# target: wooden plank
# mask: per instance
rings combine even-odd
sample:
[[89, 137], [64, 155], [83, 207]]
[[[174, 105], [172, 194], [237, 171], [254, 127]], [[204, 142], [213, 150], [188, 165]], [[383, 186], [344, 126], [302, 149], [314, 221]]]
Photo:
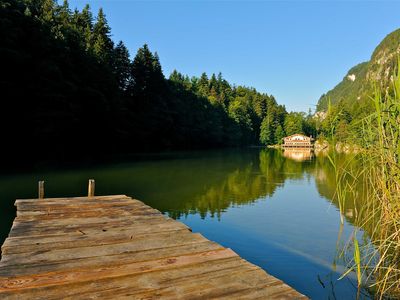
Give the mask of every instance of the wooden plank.
[[22, 212], [27, 211], [41, 211], [45, 212], [55, 210], [72, 210], [78, 208], [84, 208], [88, 209], [95, 208], [104, 208], [114, 206], [119, 206], [128, 205], [134, 208], [143, 208], [145, 207], [150, 208], [150, 207], [142, 205], [139, 203], [132, 203], [132, 200], [126, 199], [117, 200], [113, 200], [98, 202], [92, 201], [88, 201], [84, 203], [76, 203], [72, 204], [60, 203], [38, 203], [26, 205], [26, 204], [21, 205], [17, 205], [17, 209]]
[[87, 208], [94, 207], [109, 207], [114, 205], [117, 206], [129, 205], [133, 208], [152, 208], [142, 204], [138, 202], [133, 202], [133, 200], [127, 199], [113, 199], [106, 201], [91, 201], [89, 200], [85, 202], [77, 203], [43, 203], [45, 204], [38, 203], [26, 205], [27, 204], [17, 205], [17, 210], [25, 213], [25, 214], [29, 211], [44, 211], [61, 209], [66, 210], [72, 210], [81, 207]]
[[65, 284], [73, 282], [77, 282], [88, 281], [97, 279], [115, 277], [138, 273], [150, 272], [163, 269], [176, 268], [184, 265], [201, 263], [202, 262], [228, 258], [237, 256], [236, 253], [229, 249], [218, 250], [189, 255], [179, 256], [143, 262], [138, 262], [120, 265], [116, 265], [95, 269], [91, 268], [76, 270], [77, 271], [69, 270], [68, 272], [62, 271], [26, 276], [19, 276], [4, 278], [0, 278], [0, 292], [25, 289], [30, 288], [36, 288], [41, 286], [45, 286]]
[[[69, 201], [74, 202], [83, 200], [86, 201], [106, 201], [112, 199], [123, 198], [127, 198], [131, 199], [135, 201], [140, 201], [138, 200], [132, 199], [132, 198], [126, 195], [106, 195], [102, 196], [97, 196], [89, 198], [87, 196], [77, 197], [63, 197], [47, 198], [43, 198], [41, 201], [55, 202], [60, 201]], [[14, 204], [23, 203], [37, 202], [37, 198], [33, 198], [29, 199], [17, 199]]]
[[[96, 216], [89, 218], [73, 218], [75, 217], [67, 218], [63, 218], [52, 220], [46, 221], [46, 219], [40, 218], [36, 220], [28, 221], [30, 220], [24, 220], [20, 221], [20, 219], [15, 219], [12, 225], [27, 226], [33, 226], [40, 227], [41, 224], [44, 224], [44, 226], [52, 226], [51, 222], [53, 222], [55, 226], [66, 223], [71, 224], [79, 224], [98, 223], [111, 221], [117, 219], [121, 219], [121, 221], [125, 221], [132, 220], [137, 216], [156, 215], [163, 217], [159, 211], [150, 209], [145, 209], [141, 210], [130, 210], [131, 214], [128, 216], [120, 217], [112, 215], [108, 216], [104, 216], [96, 217]], [[112, 208], [109, 210], [112, 211]]]
[[177, 222], [171, 219], [158, 219], [150, 220], [145, 223], [141, 222], [133, 222], [129, 225], [123, 226], [115, 226], [108, 224], [102, 224], [105, 226], [88, 228], [84, 231], [73, 231], [69, 234], [53, 235], [43, 235], [39, 237], [37, 236], [20, 236], [7, 238], [3, 245], [2, 250], [10, 249], [12, 253], [17, 253], [21, 251], [17, 248], [28, 246], [35, 247], [35, 245], [48, 245], [50, 246], [55, 243], [72, 242], [80, 239], [83, 240], [94, 238], [101, 236], [125, 234], [125, 233], [130, 235], [137, 236], [145, 234], [184, 229], [191, 230], [185, 224]]
[[123, 195], [122, 196], [110, 197], [112, 196], [104, 197], [78, 198], [59, 198], [55, 199], [51, 198], [45, 198], [40, 201], [34, 200], [15, 200], [15, 206], [23, 208], [24, 207], [30, 207], [52, 205], [56, 206], [59, 205], [65, 205], [63, 206], [72, 205], [83, 205], [89, 203], [110, 203], [125, 202], [127, 201], [133, 204], [139, 204], [137, 205], [148, 206], [142, 202]]
[[40, 264], [30, 264], [8, 265], [0, 267], [0, 276], [6, 277], [13, 273], [13, 276], [22, 275], [37, 274], [62, 270], [78, 269], [85, 267], [95, 268], [113, 265], [137, 262], [170, 257], [178, 255], [193, 254], [208, 251], [225, 249], [221, 246], [211, 241], [205, 241], [197, 243], [192, 243], [184, 241], [177, 243], [170, 247], [154, 248], [143, 250], [129, 252], [98, 256], [51, 262], [44, 262]]
[[15, 220], [17, 223], [25, 223], [39, 221], [34, 224], [36, 224], [40, 221], [53, 220], [62, 220], [68, 218], [83, 218], [102, 217], [129, 216], [142, 215], [146, 212], [152, 212], [159, 215], [159, 212], [155, 212], [148, 209], [144, 210], [133, 209], [129, 206], [121, 206], [117, 208], [113, 207], [106, 209], [100, 208], [102, 209], [81, 210], [77, 209], [77, 210], [65, 212], [61, 211], [44, 213], [44, 211], [41, 215], [29, 216], [23, 216], [22, 219], [20, 213]]
[[174, 225], [173, 227], [162, 229], [156, 232], [151, 232], [139, 235], [133, 231], [126, 231], [118, 233], [100, 230], [98, 234], [89, 236], [87, 233], [79, 236], [74, 236], [74, 238], [68, 241], [62, 241], [50, 243], [36, 243], [29, 245], [20, 245], [17, 247], [2, 247], [2, 255], [24, 253], [26, 254], [44, 251], [48, 251], [58, 249], [71, 249], [76, 248], [109, 245], [120, 243], [131, 242], [139, 239], [142, 243], [144, 239], [159, 238], [161, 234], [167, 233], [169, 234], [178, 234], [182, 232], [187, 232], [186, 228], [177, 229]]
[[106, 201], [92, 201], [90, 197], [88, 201], [82, 200], [73, 202], [73, 200], [69, 201], [40, 201], [32, 202], [28, 203], [16, 204], [17, 208], [17, 215], [20, 216], [18, 219], [25, 219], [21, 217], [33, 215], [31, 216], [35, 216], [46, 215], [56, 213], [67, 213], [78, 212], [84, 210], [88, 211], [91, 210], [115, 208], [123, 208], [130, 207], [133, 211], [147, 210], [151, 210], [158, 211], [148, 206], [137, 200], [130, 199], [125, 197], [125, 198], [118, 199], [110, 198]]
[[[255, 267], [248, 263], [244, 263], [228, 269], [220, 268], [210, 272], [199, 274], [193, 274], [181, 277], [165, 280], [157, 280], [154, 278], [158, 273], [145, 278], [141, 275], [138, 279], [142, 283], [133, 288], [132, 284], [124, 286], [118, 285], [100, 290], [93, 290], [86, 294], [87, 296], [96, 297], [104, 299], [114, 299], [112, 298], [125, 299], [131, 298], [140, 299], [219, 299], [225, 297], [231, 299], [238, 299], [238, 294], [243, 293], [247, 294], [259, 290], [265, 299], [272, 299], [281, 298], [288, 286], [273, 277], [265, 281], [265, 272]], [[185, 275], [186, 270], [180, 269], [178, 270]], [[70, 300], [78, 294], [69, 297]], [[268, 286], [269, 290], [264, 289]], [[238, 258], [236, 262], [241, 261]], [[204, 267], [199, 264], [198, 267]]]
[[[205, 263], [187, 266], [173, 270], [161, 271], [156, 273], [152, 273], [147, 276], [144, 273], [134, 277], [130, 276], [125, 277], [130, 281], [119, 278], [118, 284], [107, 284], [95, 290], [86, 288], [86, 292], [82, 295], [105, 299], [116, 298], [120, 299], [128, 296], [138, 299], [152, 299], [153, 297], [167, 299], [176, 299], [181, 298], [192, 299], [194, 294], [188, 296], [188, 293], [184, 293], [180, 287], [185, 287], [189, 289], [192, 284], [197, 291], [205, 292], [205, 283], [217, 280], [222, 277], [225, 278], [236, 275], [235, 274], [248, 272], [256, 270], [255, 266], [245, 263], [241, 259], [237, 258], [236, 259], [224, 260], [219, 261], [218, 267], [215, 267], [215, 263], [207, 265]], [[79, 294], [76, 293], [67, 297], [71, 299]], [[225, 289], [227, 286], [220, 286], [219, 289]], [[137, 282], [137, 284], [132, 285], [132, 282]], [[209, 299], [209, 297], [205, 297], [202, 299]]]
[[178, 242], [184, 241], [190, 243], [196, 243], [206, 241], [206, 239], [200, 234], [195, 234], [179, 231], [172, 234], [169, 232], [165, 233], [161, 233], [154, 237], [149, 237], [133, 239], [125, 242], [110, 244], [112, 245], [98, 245], [94, 246], [80, 247], [79, 251], [75, 251], [70, 249], [57, 249], [53, 250], [4, 255], [0, 263], [0, 267], [6, 265], [31, 264], [35, 264], [47, 262], [60, 261], [82, 258], [89, 257], [110, 255], [113, 254], [129, 252], [142, 251], [150, 249], [172, 246]]
[[[35, 298], [57, 299], [61, 294], [64, 298], [68, 297], [75, 298], [88, 298], [93, 293], [110, 290], [114, 290], [118, 288], [135, 287], [139, 290], [143, 288], [148, 289], [152, 287], [165, 286], [170, 285], [175, 278], [175, 284], [179, 284], [179, 280], [190, 278], [196, 279], [196, 276], [207, 276], [215, 272], [223, 272], [227, 270], [229, 272], [234, 268], [242, 268], [242, 260], [235, 258], [222, 259], [217, 261], [208, 261], [194, 265], [189, 265], [174, 269], [165, 269], [158, 272], [149, 272], [118, 277], [93, 280], [93, 281], [78, 282], [59, 286], [49, 286], [36, 289], [26, 289], [18, 292], [18, 296], [24, 298], [28, 296]], [[7, 298], [13, 299], [12, 295], [16, 293], [2, 292], [0, 295]], [[213, 279], [210, 275], [209, 279]]]
[[9, 234], [10, 237], [27, 236], [25, 235], [33, 236], [37, 236], [54, 235], [65, 234], [73, 232], [79, 232], [87, 230], [91, 228], [99, 228], [122, 227], [135, 224], [146, 223], [152, 220], [162, 220], [166, 218], [160, 213], [144, 213], [146, 214], [117, 218], [119, 217], [111, 218], [113, 217], [103, 218], [91, 218], [84, 222], [79, 223], [78, 220], [76, 224], [74, 221], [79, 219], [71, 219], [70, 223], [66, 225], [62, 226], [58, 225], [45, 227], [33, 228], [16, 223], [14, 223], [11, 231]]
[[[231, 299], [235, 299], [235, 294], [244, 290], [248, 292], [260, 285], [264, 280], [263, 271], [259, 270], [247, 270], [243, 267], [236, 271], [232, 271], [228, 274], [224, 274], [220, 276], [210, 276], [212, 280], [208, 278], [197, 279], [196, 281], [186, 281], [185, 284], [181, 284], [174, 286], [171, 285], [163, 289], [163, 292], [167, 291], [175, 291], [175, 296], [179, 296], [186, 299], [218, 299], [222, 297], [228, 297]], [[173, 299], [174, 296], [166, 298], [167, 299]], [[117, 295], [116, 297], [123, 299]], [[149, 292], [154, 294], [154, 291]], [[264, 292], [264, 296], [267, 296]]]
[[[52, 237], [53, 236], [68, 235], [72, 233], [82, 234], [86, 234], [89, 230], [96, 230], [98, 231], [104, 229], [108, 230], [112, 228], [125, 228], [129, 226], [140, 224], [146, 224], [151, 222], [161, 221], [162, 218], [152, 218], [147, 217], [143, 218], [135, 217], [135, 220], [127, 222], [117, 221], [111, 221], [107, 223], [94, 223], [75, 225], [69, 225], [63, 228], [61, 227], [47, 228], [35, 231], [27, 232], [29, 235], [29, 237], [36, 238]], [[23, 232], [19, 232], [15, 231], [10, 233], [9, 236], [12, 238], [23, 238], [28, 237]]]

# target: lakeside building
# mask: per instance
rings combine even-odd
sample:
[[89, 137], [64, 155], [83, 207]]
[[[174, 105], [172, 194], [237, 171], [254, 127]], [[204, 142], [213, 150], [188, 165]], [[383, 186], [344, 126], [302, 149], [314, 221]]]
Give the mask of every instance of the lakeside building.
[[284, 142], [283, 147], [286, 148], [312, 148], [313, 146], [314, 139], [310, 136], [311, 137], [308, 137], [302, 134], [294, 134], [283, 138]]

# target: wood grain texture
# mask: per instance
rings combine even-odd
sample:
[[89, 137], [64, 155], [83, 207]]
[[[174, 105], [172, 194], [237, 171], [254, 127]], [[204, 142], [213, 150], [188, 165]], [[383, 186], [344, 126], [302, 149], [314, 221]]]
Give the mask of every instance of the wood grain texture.
[[156, 210], [139, 201], [123, 195], [107, 196], [31, 199], [17, 200], [15, 204], [17, 208], [17, 214], [9, 235], [2, 247], [2, 258], [0, 262], [0, 299], [197, 299], [306, 299], [306, 297], [276, 278], [269, 275], [260, 268], [244, 260], [231, 250], [208, 240], [200, 234], [192, 232], [186, 225], [166, 217]]

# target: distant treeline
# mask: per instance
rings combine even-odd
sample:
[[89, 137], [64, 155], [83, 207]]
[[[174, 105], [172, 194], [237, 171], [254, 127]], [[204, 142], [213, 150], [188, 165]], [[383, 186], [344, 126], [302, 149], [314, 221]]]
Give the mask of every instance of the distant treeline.
[[67, 0], [60, 5], [55, 0], [0, 0], [1, 118], [2, 142], [5, 162], [12, 162], [14, 157], [23, 163], [50, 159], [65, 160], [90, 157], [105, 154], [171, 149], [182, 149], [280, 143], [281, 137], [295, 132], [314, 133], [311, 118], [301, 113], [288, 113], [283, 105], [278, 105], [273, 96], [258, 92], [253, 88], [231, 85], [220, 74], [208, 76], [204, 73], [198, 78], [185, 76], [174, 70], [169, 79], [164, 77], [157, 53], [152, 53], [146, 45], [139, 49], [132, 60], [123, 41], [115, 44], [111, 38], [111, 31], [102, 8], [94, 18], [88, 5], [81, 10], [70, 10]]

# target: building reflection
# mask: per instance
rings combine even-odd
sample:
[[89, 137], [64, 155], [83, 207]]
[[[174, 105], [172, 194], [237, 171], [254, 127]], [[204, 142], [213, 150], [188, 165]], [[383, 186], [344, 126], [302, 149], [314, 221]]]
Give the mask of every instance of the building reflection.
[[283, 152], [283, 156], [290, 159], [297, 161], [308, 161], [312, 159], [314, 155], [313, 151], [309, 148], [285, 148]]

